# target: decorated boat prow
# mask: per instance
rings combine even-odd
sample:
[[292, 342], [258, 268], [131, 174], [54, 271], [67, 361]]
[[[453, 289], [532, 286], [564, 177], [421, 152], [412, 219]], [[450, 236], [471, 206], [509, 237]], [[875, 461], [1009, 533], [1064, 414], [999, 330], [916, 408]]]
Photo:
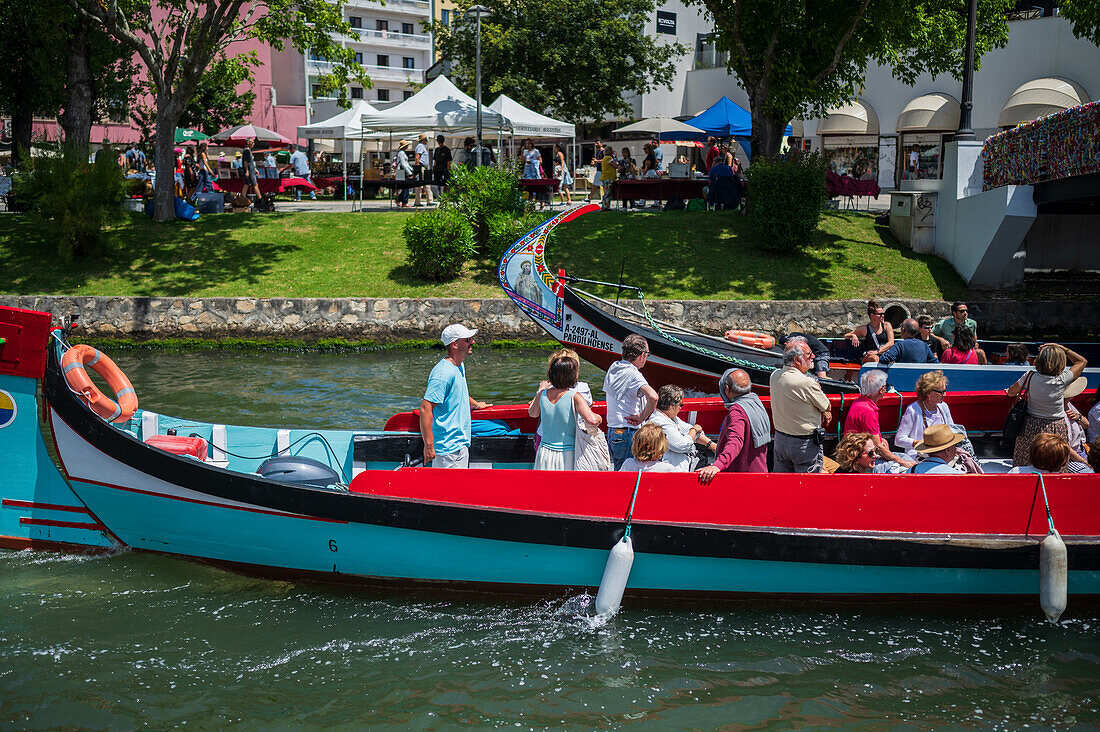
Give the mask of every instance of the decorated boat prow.
[[[755, 390], [766, 394], [771, 373], [782, 364], [782, 351], [766, 346], [771, 336], [741, 331], [730, 331], [730, 337], [711, 336], [654, 318], [645, 303], [643, 291], [633, 286], [588, 280], [553, 271], [546, 263], [546, 240], [554, 227], [601, 208], [590, 203], [560, 212], [523, 236], [506, 251], [499, 262], [498, 277], [502, 289], [521, 311], [556, 340], [573, 349], [584, 359], [605, 369], [621, 358], [623, 339], [631, 333], [642, 334], [649, 342], [650, 354], [642, 371], [654, 389], [669, 383], [708, 393], [717, 393], [717, 379], [730, 367], [742, 367], [749, 375]], [[578, 285], [587, 283], [624, 289], [633, 293], [641, 303], [640, 310], [632, 309], [582, 290]], [[822, 379], [821, 386], [828, 393], [854, 393], [859, 391], [855, 384], [839, 379]]]

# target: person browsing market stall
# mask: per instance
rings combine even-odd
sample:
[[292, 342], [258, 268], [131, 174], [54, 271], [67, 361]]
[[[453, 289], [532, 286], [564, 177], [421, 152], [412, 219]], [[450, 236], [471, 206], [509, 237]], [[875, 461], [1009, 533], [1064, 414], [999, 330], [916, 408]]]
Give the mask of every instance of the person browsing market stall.
[[471, 444], [471, 410], [482, 409], [492, 405], [472, 399], [469, 395], [464, 362], [473, 350], [478, 329], [470, 329], [461, 324], [450, 324], [442, 331], [441, 340], [447, 349], [447, 356], [438, 362], [431, 372], [420, 409], [420, 430], [423, 443], [423, 464], [443, 468], [467, 468], [469, 463], [469, 448]]

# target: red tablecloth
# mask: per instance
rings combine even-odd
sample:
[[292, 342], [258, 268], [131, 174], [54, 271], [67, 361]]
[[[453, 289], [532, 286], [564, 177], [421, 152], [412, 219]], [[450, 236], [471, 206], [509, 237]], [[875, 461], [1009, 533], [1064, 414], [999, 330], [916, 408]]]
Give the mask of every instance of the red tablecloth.
[[[258, 180], [258, 185], [262, 195], [266, 195], [283, 192], [297, 188], [305, 190], [317, 190], [316, 186], [302, 178], [263, 178]], [[215, 190], [230, 193], [239, 193], [244, 189], [245, 183], [244, 179], [238, 178], [220, 179], [214, 181]]]
[[556, 192], [559, 188], [561, 183], [560, 179], [552, 178], [550, 179], [520, 179], [518, 182], [520, 188], [540, 190], [543, 189], [551, 190]]
[[875, 180], [859, 180], [853, 179], [846, 175], [842, 176], [832, 171], [827, 171], [826, 182], [827, 192], [830, 197], [845, 196], [866, 197], [878, 197], [882, 191]]
[[703, 197], [703, 189], [709, 182], [705, 179], [685, 179], [651, 178], [635, 180], [617, 180], [612, 183], [611, 198], [622, 201], [631, 200], [657, 200], [666, 201], [674, 199], [694, 199]]

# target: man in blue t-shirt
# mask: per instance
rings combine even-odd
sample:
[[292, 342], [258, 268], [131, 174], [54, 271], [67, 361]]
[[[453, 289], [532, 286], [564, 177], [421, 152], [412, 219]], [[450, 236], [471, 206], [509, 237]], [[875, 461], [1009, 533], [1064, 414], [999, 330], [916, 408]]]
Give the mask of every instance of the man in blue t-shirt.
[[441, 339], [448, 352], [448, 356], [438, 362], [431, 372], [420, 410], [420, 428], [423, 444], [425, 466], [448, 468], [467, 468], [469, 463], [469, 448], [471, 444], [471, 410], [481, 409], [492, 405], [472, 399], [469, 395], [463, 362], [473, 350], [477, 329], [470, 329], [460, 324], [451, 324], [442, 331]]
[[898, 363], [938, 363], [937, 359], [926, 342], [920, 338], [920, 327], [917, 320], [912, 318], [907, 318], [901, 324], [901, 333], [902, 339], [895, 341], [894, 345], [879, 355], [879, 362], [883, 364]]

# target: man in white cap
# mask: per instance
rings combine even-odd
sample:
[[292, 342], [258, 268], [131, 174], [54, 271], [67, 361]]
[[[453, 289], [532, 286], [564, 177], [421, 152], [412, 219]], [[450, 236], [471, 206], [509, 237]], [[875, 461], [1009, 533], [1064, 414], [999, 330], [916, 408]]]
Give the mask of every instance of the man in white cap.
[[472, 399], [469, 395], [463, 362], [473, 350], [477, 329], [470, 329], [461, 324], [450, 324], [442, 331], [441, 340], [447, 349], [448, 355], [435, 365], [430, 375], [420, 410], [420, 428], [423, 444], [425, 466], [448, 468], [467, 468], [469, 463], [469, 448], [471, 444], [471, 410], [481, 409], [491, 405]]

